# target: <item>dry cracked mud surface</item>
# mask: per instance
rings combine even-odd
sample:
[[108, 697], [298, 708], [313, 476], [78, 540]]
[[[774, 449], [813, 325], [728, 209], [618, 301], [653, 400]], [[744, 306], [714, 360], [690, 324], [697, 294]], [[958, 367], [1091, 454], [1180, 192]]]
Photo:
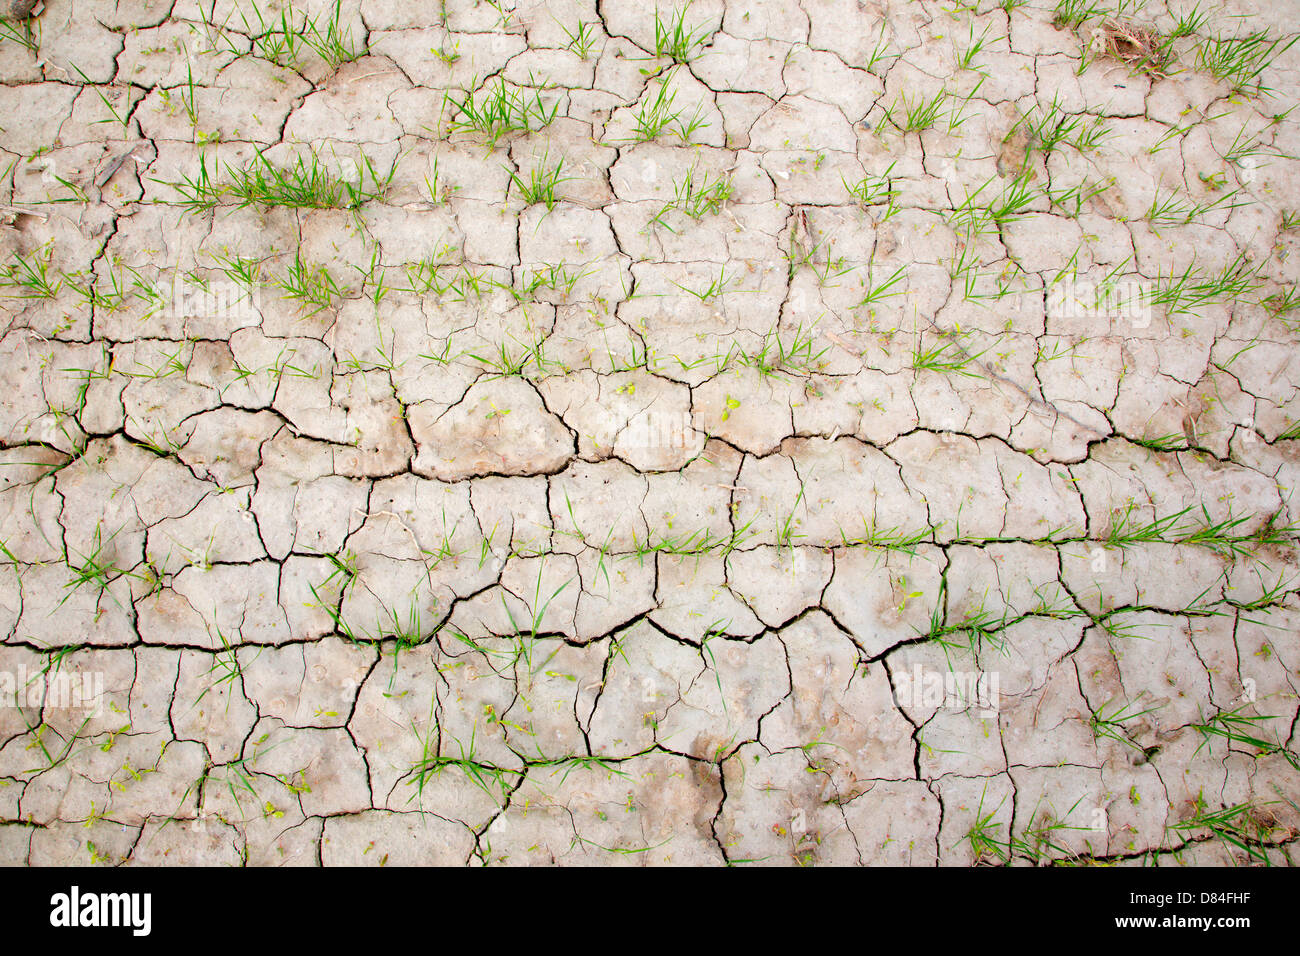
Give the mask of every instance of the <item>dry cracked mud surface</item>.
[[1300, 828], [1297, 690], [1300, 685], [1300, 392], [1300, 47], [1289, 42], [1300, 4], [845, 0], [703, 0], [677, 7], [620, 0], [340, 0], [48, 0], [5, 3], [0, 43], [0, 862], [8, 864], [659, 864], [1292, 863]]

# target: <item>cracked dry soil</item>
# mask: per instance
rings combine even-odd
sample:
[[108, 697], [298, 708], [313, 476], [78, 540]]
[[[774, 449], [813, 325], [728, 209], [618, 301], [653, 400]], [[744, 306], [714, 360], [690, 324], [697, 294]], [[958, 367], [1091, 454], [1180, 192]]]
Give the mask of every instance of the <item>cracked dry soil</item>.
[[1191, 5], [843, 0], [706, 0], [655, 9], [634, 0], [340, 0], [43, 0], [28, 18], [11, 3], [0, 44], [0, 375], [0, 862], [8, 864], [957, 864], [1093, 860], [1146, 865], [1293, 862], [1300, 825], [1298, 757], [1300, 373], [1294, 285], [1300, 265], [1300, 50], [1284, 43], [1300, 4], [1229, 2], [1180, 30]]

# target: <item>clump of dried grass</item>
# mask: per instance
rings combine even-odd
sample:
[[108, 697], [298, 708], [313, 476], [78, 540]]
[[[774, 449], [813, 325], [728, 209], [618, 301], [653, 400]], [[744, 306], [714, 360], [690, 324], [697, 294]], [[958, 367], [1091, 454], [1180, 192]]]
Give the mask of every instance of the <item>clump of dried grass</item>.
[[1147, 73], [1155, 79], [1168, 75], [1171, 58], [1168, 46], [1154, 30], [1124, 21], [1106, 19], [1099, 28], [1104, 54], [1128, 64], [1133, 70]]

